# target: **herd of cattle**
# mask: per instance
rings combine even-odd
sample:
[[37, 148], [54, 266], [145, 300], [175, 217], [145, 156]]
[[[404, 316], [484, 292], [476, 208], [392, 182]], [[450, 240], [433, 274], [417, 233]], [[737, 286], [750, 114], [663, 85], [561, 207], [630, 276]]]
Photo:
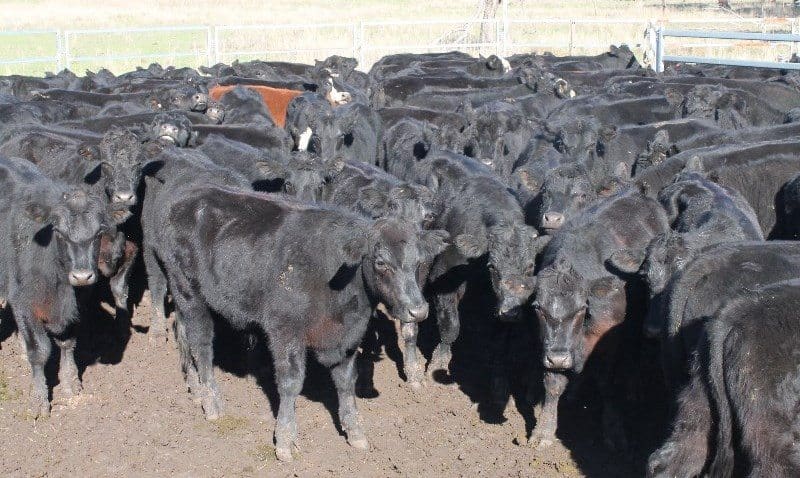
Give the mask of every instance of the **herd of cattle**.
[[222, 317], [238, 330], [260, 326], [270, 348], [280, 400], [275, 435], [277, 458], [290, 461], [296, 438], [295, 401], [302, 388], [308, 349], [331, 371], [338, 396], [340, 422], [352, 447], [370, 447], [355, 403], [356, 354], [371, 319], [390, 317], [399, 321], [406, 381], [416, 391], [427, 380], [425, 361], [417, 346], [418, 323], [435, 314], [440, 337], [426, 370], [447, 372], [460, 327], [459, 306], [469, 283], [489, 284], [495, 300], [485, 347], [494, 354], [487, 384], [498, 404], [508, 397], [508, 327], [528, 321], [538, 329], [536, 365], [544, 390], [530, 444], [544, 448], [556, 440], [558, 402], [570, 380], [595, 388], [602, 401], [601, 425], [606, 446], [617, 451], [628, 446], [621, 414], [648, 350], [657, 350], [675, 413], [668, 439], [648, 459], [650, 476], [799, 476], [800, 319], [800, 178], [800, 75], [776, 70], [675, 65], [659, 76], [640, 66], [629, 49], [614, 47], [597, 57], [559, 57], [548, 54], [477, 58], [461, 53], [387, 55], [363, 74], [349, 58], [331, 57], [314, 65], [255, 61], [195, 69], [152, 66], [117, 76], [105, 70], [79, 77], [68, 71], [42, 78], [0, 77], [0, 306], [14, 319], [32, 369], [31, 410], [45, 416], [50, 408], [44, 367], [54, 340], [61, 352], [59, 382], [68, 394], [82, 390], [74, 357], [76, 325], [98, 287], [111, 292], [119, 314], [128, 312], [132, 265], [142, 257], [154, 313], [148, 333], [157, 344], [167, 336], [167, 303], [175, 306], [175, 335], [188, 388], [210, 420], [221, 414], [221, 398], [213, 373], [214, 316]]

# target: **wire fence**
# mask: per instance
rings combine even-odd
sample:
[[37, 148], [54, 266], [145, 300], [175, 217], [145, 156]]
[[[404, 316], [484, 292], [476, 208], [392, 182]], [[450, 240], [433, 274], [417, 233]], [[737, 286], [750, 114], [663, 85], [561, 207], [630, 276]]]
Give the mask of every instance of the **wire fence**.
[[[84, 30], [0, 31], [0, 74], [37, 74], [67, 68], [77, 72], [106, 68], [114, 72], [129, 71], [153, 62], [179, 67], [209, 65], [256, 59], [308, 63], [335, 54], [357, 58], [360, 69], [366, 70], [383, 55], [402, 52], [424, 53], [457, 50], [477, 55], [500, 54], [505, 56], [518, 53], [551, 51], [555, 54], [595, 54], [606, 50], [611, 44], [647, 47], [645, 32], [655, 26], [665, 29], [682, 29], [800, 34], [800, 18], [720, 19], [711, 20], [693, 19], [655, 23], [640, 19], [513, 19], [504, 16], [495, 20], [367, 21], [354, 23], [194, 26]], [[761, 60], [784, 61], [799, 50], [796, 42], [741, 42], [734, 39], [694, 39], [678, 38], [670, 40], [669, 51], [689, 56], [748, 57]]]

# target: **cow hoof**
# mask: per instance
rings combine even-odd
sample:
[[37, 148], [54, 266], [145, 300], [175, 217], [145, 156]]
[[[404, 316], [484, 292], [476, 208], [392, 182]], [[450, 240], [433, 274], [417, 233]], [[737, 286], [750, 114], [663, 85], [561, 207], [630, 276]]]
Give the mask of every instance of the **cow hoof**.
[[287, 463], [293, 462], [294, 458], [292, 454], [291, 447], [284, 447], [276, 447], [275, 451], [276, 457], [279, 461]]
[[221, 414], [221, 407], [216, 397], [211, 396], [207, 396], [202, 399], [202, 403], [201, 405], [205, 414], [206, 420], [213, 421], [219, 419]]
[[43, 418], [48, 418], [50, 415], [50, 404], [46, 397], [42, 397], [32, 396], [30, 400], [28, 405], [27, 414], [30, 418], [34, 419]]
[[67, 396], [71, 398], [81, 394], [83, 390], [82, 384], [80, 380], [76, 376], [74, 379], [62, 381], [65, 386], [64, 391]]
[[555, 436], [549, 435], [541, 435], [534, 432], [528, 441], [528, 446], [535, 449], [539, 450], [543, 450], [552, 447], [555, 443], [559, 441]]
[[424, 387], [424, 385], [426, 382], [421, 379], [418, 379], [414, 380], [410, 380], [408, 381], [408, 385], [411, 389], [412, 391], [417, 392], [421, 391]]
[[349, 445], [357, 449], [362, 450], [369, 450], [369, 443], [363, 431], [361, 430], [348, 430], [347, 433], [347, 441]]

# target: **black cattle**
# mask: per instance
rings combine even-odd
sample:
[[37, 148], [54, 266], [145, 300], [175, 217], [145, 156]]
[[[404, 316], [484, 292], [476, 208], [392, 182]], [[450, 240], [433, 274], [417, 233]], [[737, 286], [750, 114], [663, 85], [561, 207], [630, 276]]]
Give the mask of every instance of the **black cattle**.
[[[237, 86], [221, 97], [218, 103], [213, 106], [216, 108], [221, 108], [224, 113], [222, 116], [223, 123], [228, 124], [256, 124], [268, 127], [274, 127], [275, 125], [271, 114], [260, 95], [254, 90], [241, 86]], [[212, 118], [217, 117], [219, 112], [210, 114]]]
[[[243, 328], [251, 323], [260, 326], [267, 336], [272, 352], [280, 401], [275, 436], [277, 458], [290, 462], [297, 437], [295, 402], [304, 382], [307, 349], [311, 349], [322, 364], [330, 368], [339, 398], [339, 419], [351, 446], [365, 450], [369, 446], [355, 406], [355, 352], [365, 332], [372, 311], [379, 306], [404, 323], [414, 323], [426, 319], [429, 310], [416, 281], [417, 266], [430, 260], [444, 248], [446, 235], [439, 232], [419, 233], [415, 228], [394, 220], [370, 221], [335, 209], [307, 206], [277, 197], [215, 187], [194, 187], [164, 204], [157, 252], [165, 267], [179, 313], [177, 337], [191, 392], [201, 399], [207, 419], [219, 417], [221, 400], [213, 375], [213, 310], [226, 318], [234, 327]], [[231, 285], [238, 284], [233, 295]]]
[[0, 268], [4, 272], [0, 282], [0, 295], [11, 308], [32, 369], [32, 386], [30, 398], [30, 409], [34, 417], [49, 415], [48, 390], [44, 368], [51, 351], [51, 337], [55, 339], [61, 351], [59, 379], [69, 393], [80, 393], [81, 385], [74, 357], [75, 338], [70, 328], [80, 319], [78, 303], [85, 288], [94, 284], [98, 277], [97, 263], [101, 233], [106, 229], [106, 211], [102, 200], [79, 189], [70, 189], [63, 183], [49, 179], [30, 162], [17, 158], [2, 158], [0, 162], [0, 240]]
[[441, 149], [463, 152], [468, 138], [474, 134], [469, 130], [472, 108], [465, 109], [457, 112], [451, 112], [415, 107], [392, 107], [388, 108], [381, 108], [377, 110], [381, 118], [384, 132], [402, 120], [408, 118], [427, 123], [435, 134], [433, 143]]
[[464, 153], [468, 156], [479, 159], [486, 164], [490, 164], [495, 173], [504, 181], [509, 180], [515, 164], [530, 140], [533, 133], [532, 125], [527, 121], [521, 109], [510, 103], [498, 101], [487, 104], [477, 108], [469, 115], [471, 135], [464, 146]]
[[533, 54], [519, 54], [510, 56], [508, 59], [513, 66], [523, 63], [530, 63], [530, 62], [553, 66], [566, 63], [581, 63], [593, 65], [598, 65], [606, 69], [632, 69], [641, 68], [633, 53], [628, 46], [623, 44], [618, 47], [614, 45], [609, 46], [609, 51], [595, 56], [577, 56], [559, 57], [549, 52], [541, 55]]
[[683, 269], [668, 280], [661, 298], [661, 307], [657, 314], [648, 314], [649, 328], [658, 330], [661, 343], [662, 364], [667, 385], [672, 390], [678, 390], [686, 382], [689, 358], [694, 350], [701, 324], [715, 313], [725, 299], [748, 293], [760, 285], [800, 277], [800, 244], [790, 241], [751, 241], [719, 244], [701, 250]]
[[374, 165], [378, 163], [379, 147], [383, 129], [380, 115], [375, 110], [360, 102], [350, 102], [334, 109], [335, 118], [338, 131], [341, 136], [341, 140], [337, 142], [336, 156], [347, 160], [360, 161]]
[[786, 183], [782, 187], [778, 201], [776, 201], [776, 236], [782, 238], [795, 240], [800, 239], [800, 174]]
[[358, 212], [372, 219], [387, 217], [395, 217], [411, 224], [416, 224], [421, 228], [429, 228], [433, 226], [435, 215], [439, 207], [429, 189], [424, 186], [402, 181], [374, 166], [361, 162], [345, 162], [338, 171], [331, 175], [331, 179], [324, 184], [321, 197], [322, 201]]
[[275, 157], [260, 149], [255, 148], [246, 143], [230, 139], [212, 132], [197, 149], [204, 154], [207, 158], [220, 167], [232, 170], [247, 178], [254, 190], [266, 192], [277, 192], [283, 190], [288, 168], [289, 153]]
[[166, 336], [166, 323], [165, 302], [168, 290], [167, 277], [162, 261], [157, 254], [163, 231], [165, 208], [169, 201], [182, 195], [184, 191], [197, 185], [213, 185], [233, 187], [248, 191], [251, 187], [251, 181], [234, 170], [216, 164], [199, 151], [179, 149], [167, 145], [164, 150], [154, 158], [145, 178], [145, 192], [141, 215], [141, 221], [143, 237], [142, 253], [147, 273], [147, 280], [153, 308], [150, 327], [148, 333], [151, 342], [163, 341]]
[[607, 263], [619, 249], [644, 250], [655, 235], [668, 231], [667, 219], [660, 205], [637, 190], [629, 189], [596, 204], [565, 224], [544, 249], [536, 281], [533, 306], [538, 318], [542, 349], [542, 360], [545, 370], [544, 383], [545, 391], [544, 402], [530, 441], [538, 446], [549, 446], [555, 439], [558, 401], [569, 380], [567, 373], [582, 374], [591, 357], [600, 394], [603, 400], [602, 423], [605, 442], [610, 448], [619, 449], [627, 445], [621, 419], [618, 400], [612, 383], [614, 364], [637, 344], [626, 344], [624, 339], [642, 327], [638, 320], [644, 306], [638, 298], [636, 283], [617, 274]]
[[548, 172], [536, 197], [531, 204], [530, 211], [526, 210], [526, 215], [534, 219], [534, 224], [542, 234], [552, 234], [563, 226], [566, 220], [575, 216], [597, 198], [597, 194], [584, 167], [580, 164], [570, 163], [556, 168]]
[[0, 104], [0, 125], [12, 125], [24, 123], [41, 124], [49, 124], [69, 120], [78, 117], [81, 113], [79, 108], [69, 103], [61, 101], [14, 101], [16, 102]]
[[331, 104], [323, 97], [315, 93], [305, 93], [291, 100], [288, 106], [285, 127], [294, 142], [294, 150], [308, 151], [329, 159], [334, 156], [339, 144], [343, 139]]
[[256, 126], [240, 125], [204, 125], [196, 124], [192, 126], [194, 131], [198, 133], [198, 143], [202, 144], [210, 135], [217, 134], [225, 137], [229, 139], [245, 143], [255, 148], [262, 150], [271, 157], [282, 157], [286, 158], [292, 149], [292, 139], [288, 133], [284, 130], [279, 128], [264, 128]]
[[650, 301], [648, 314], [645, 320], [645, 334], [651, 337], [658, 336], [664, 319], [662, 296], [669, 280], [706, 247], [718, 243], [764, 239], [754, 211], [743, 197], [736, 191], [719, 185], [707, 179], [700, 169], [699, 161], [689, 163], [686, 171], [677, 176], [674, 183], [659, 191], [658, 199], [666, 211], [672, 230], [655, 238], [645, 251], [618, 251], [612, 258], [613, 264], [625, 273], [639, 273], [647, 283]]
[[767, 285], [736, 295], [726, 294], [728, 299], [710, 319], [702, 325], [688, 384], [678, 397], [678, 410], [668, 440], [651, 455], [648, 465], [648, 477], [699, 476], [705, 474], [717, 477], [744, 476], [795, 476], [800, 474], [800, 459], [794, 451], [796, 431], [800, 425], [796, 411], [800, 404], [797, 349], [800, 338], [800, 323], [795, 312], [800, 305], [800, 281], [796, 279]]
[[607, 95], [600, 95], [596, 96], [581, 96], [565, 101], [550, 112], [548, 118], [567, 118], [585, 116], [594, 116], [603, 124], [623, 125], [628, 124], [645, 124], [671, 120], [681, 118], [681, 104], [674, 101], [669, 97], [657, 96], [630, 98]]
[[[519, 318], [532, 289], [535, 258], [541, 246], [536, 230], [525, 225], [523, 211], [513, 194], [482, 164], [470, 158], [443, 151], [431, 150], [425, 136], [425, 127], [411, 120], [404, 120], [387, 132], [386, 146], [387, 156], [386, 169], [402, 179], [426, 185], [434, 191], [437, 202], [443, 207], [434, 222], [434, 227], [446, 230], [454, 238], [453, 245], [434, 261], [428, 281], [434, 298], [440, 334], [440, 342], [433, 354], [427, 371], [448, 370], [451, 357], [451, 345], [459, 335], [460, 325], [458, 306], [468, 282], [480, 274], [488, 271], [495, 297], [494, 310], [496, 317], [504, 321], [513, 321]], [[403, 333], [407, 351], [416, 345], [416, 333], [410, 330]], [[419, 385], [420, 374], [414, 373], [408, 376], [412, 386]], [[413, 363], [406, 366], [413, 370], [422, 368]]]

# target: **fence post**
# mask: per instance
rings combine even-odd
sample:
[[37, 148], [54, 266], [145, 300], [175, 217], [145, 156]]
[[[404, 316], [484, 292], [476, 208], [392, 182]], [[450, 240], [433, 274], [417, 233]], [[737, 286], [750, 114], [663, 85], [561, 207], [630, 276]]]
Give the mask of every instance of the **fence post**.
[[70, 70], [71, 66], [70, 44], [69, 42], [69, 31], [65, 31], [63, 39], [64, 59], [65, 68]]
[[358, 36], [359, 32], [359, 28], [357, 23], [352, 24], [352, 31], [353, 51], [352, 49], [353, 58], [358, 59], [358, 45], [359, 41]]
[[365, 62], [365, 29], [364, 22], [360, 20], [359, 25], [359, 30], [360, 30], [358, 46], [359, 53], [358, 56], [358, 62], [362, 69], [362, 71], [368, 71], [363, 69], [367, 68], [366, 67]]
[[57, 72], [63, 71], [63, 41], [62, 32], [60, 29], [56, 31], [56, 64]]
[[210, 67], [217, 63], [214, 53], [214, 40], [213, 27], [208, 25], [206, 33], [206, 46], [207, 66]]
[[574, 45], [575, 25], [576, 25], [574, 20], [570, 20], [569, 27], [569, 56], [573, 56]]
[[663, 58], [664, 56], [664, 44], [663, 27], [659, 25], [656, 30], [656, 46], [655, 71], [658, 73], [662, 73], [664, 70]]
[[214, 48], [214, 58], [215, 64], [222, 61], [220, 51], [219, 30], [219, 26], [214, 26], [214, 33], [213, 31], [214, 38], [213, 42]]

